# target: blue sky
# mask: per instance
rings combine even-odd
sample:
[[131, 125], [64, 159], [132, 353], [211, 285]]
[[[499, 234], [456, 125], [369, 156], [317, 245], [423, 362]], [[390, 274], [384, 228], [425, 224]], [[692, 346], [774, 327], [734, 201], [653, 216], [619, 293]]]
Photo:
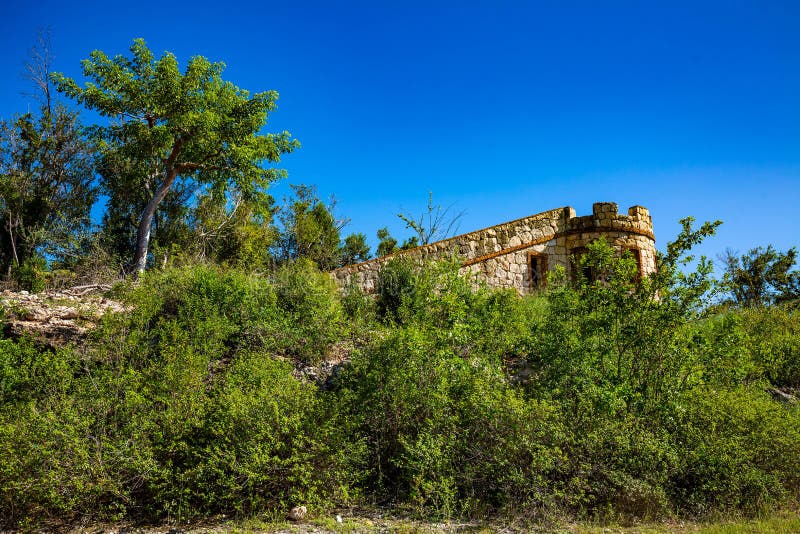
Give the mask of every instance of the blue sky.
[[126, 53], [134, 37], [143, 37], [156, 53], [169, 49], [183, 61], [196, 54], [227, 63], [225, 78], [250, 91], [275, 89], [282, 95], [267, 130], [290, 130], [304, 146], [282, 162], [291, 177], [273, 191], [280, 199], [290, 183], [316, 184], [322, 196], [336, 195], [338, 214], [352, 219], [345, 232], [365, 232], [374, 245], [376, 228], [388, 225], [397, 238], [407, 236], [397, 211], [421, 212], [431, 190], [437, 202], [465, 212], [459, 229], [467, 231], [567, 204], [589, 214], [594, 201], [617, 201], [622, 209], [638, 203], [651, 209], [659, 247], [678, 232], [677, 220], [690, 214], [700, 220], [722, 219], [725, 225], [699, 250], [712, 257], [728, 248], [741, 251], [771, 243], [783, 250], [800, 243], [800, 2], [695, 2], [349, 1], [228, 3], [192, 2], [24, 2], [6, 0], [0, 7], [0, 68], [5, 80], [0, 89], [0, 117], [27, 110], [25, 82], [19, 75], [38, 28], [51, 28], [56, 70], [79, 77], [79, 62], [95, 48], [110, 54]]

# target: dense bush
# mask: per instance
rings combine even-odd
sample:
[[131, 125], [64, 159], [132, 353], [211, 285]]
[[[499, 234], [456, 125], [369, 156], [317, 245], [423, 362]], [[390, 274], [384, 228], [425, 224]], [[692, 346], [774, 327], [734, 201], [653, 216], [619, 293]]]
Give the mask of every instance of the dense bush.
[[44, 290], [47, 284], [47, 262], [41, 255], [33, 255], [27, 259], [13, 271], [13, 279], [20, 288], [34, 293], [38, 293]]
[[402, 320], [401, 307], [413, 310], [413, 306], [418, 296], [417, 292], [418, 286], [415, 282], [420, 272], [420, 268], [410, 259], [401, 256], [389, 260], [382, 268], [378, 279], [376, 305], [379, 316], [387, 320]]
[[778, 387], [800, 388], [800, 309], [775, 306], [774, 307], [750, 309], [729, 312], [734, 315], [739, 316], [744, 330], [747, 336], [747, 349], [752, 356], [752, 364], [759, 376], [762, 376]]
[[277, 295], [277, 305], [282, 312], [280, 328], [276, 329], [272, 335], [281, 339], [279, 350], [310, 363], [318, 363], [336, 340], [342, 338], [346, 332], [343, 309], [334, 282], [328, 274], [320, 272], [310, 261], [302, 259], [283, 267], [275, 274], [275, 287]]
[[276, 356], [272, 333], [284, 329], [289, 322], [271, 283], [239, 273], [196, 267], [148, 275], [137, 288], [127, 293], [133, 312], [108, 318], [94, 333], [94, 339], [80, 358], [71, 350], [49, 352], [26, 342], [1, 341], [0, 355], [3, 401], [0, 417], [0, 458], [1, 516], [12, 524], [52, 515], [65, 520], [74, 516], [160, 518], [184, 518], [213, 513], [254, 513], [270, 508], [284, 509], [300, 502], [322, 504], [346, 494], [345, 474], [338, 466], [348, 450], [315, 387], [292, 378], [292, 365]]
[[[376, 301], [352, 287], [339, 295], [327, 274], [300, 260], [266, 278], [205, 265], [147, 273], [136, 287], [120, 286], [114, 292], [131, 310], [105, 319], [84, 348], [50, 350], [26, 340], [0, 340], [0, 515], [9, 526], [33, 524], [46, 518], [187, 518], [220, 513], [245, 515], [282, 512], [301, 502], [315, 511], [343, 504], [377, 504], [428, 517], [512, 515], [536, 518], [552, 513], [611, 518], [758, 513], [800, 498], [800, 407], [774, 400], [766, 390], [798, 387], [800, 333], [795, 310], [779, 308], [709, 310], [702, 299], [711, 282], [707, 262], [688, 274], [677, 269], [685, 252], [708, 228], [696, 232], [687, 224], [676, 242], [668, 245], [657, 274], [637, 281], [634, 262], [600, 241], [589, 246], [576, 282], [556, 273], [543, 294], [522, 298], [509, 291], [489, 290], [458, 274], [457, 263], [420, 266], [394, 259], [382, 277]], [[296, 377], [295, 368], [315, 364], [349, 346], [351, 360], [320, 385]]]
[[42, 351], [27, 340], [18, 341], [2, 340], [0, 344], [0, 393], [2, 401], [0, 412], [0, 517], [12, 522], [51, 516], [68, 517], [88, 511], [99, 488], [92, 458], [97, 450], [89, 429], [94, 421], [75, 394], [76, 373], [79, 368], [79, 358], [71, 350]]
[[749, 513], [763, 512], [778, 503], [797, 498], [800, 487], [800, 409], [777, 403], [759, 389], [746, 387], [720, 388], [702, 387], [693, 391], [680, 403], [673, 407], [674, 418], [665, 425], [680, 453], [678, 465], [670, 481], [669, 489], [677, 505], [686, 510], [701, 515], [726, 510], [739, 510]]
[[560, 461], [559, 443], [565, 432], [552, 406], [523, 396], [509, 384], [495, 358], [477, 353], [464, 354], [457, 344], [453, 344], [448, 332], [413, 325], [398, 330], [354, 359], [342, 380], [341, 401], [348, 406], [352, 418], [358, 421], [356, 436], [369, 445], [365, 462], [367, 489], [383, 502], [409, 505], [419, 512], [432, 512], [439, 516], [494, 511], [511, 506], [527, 507], [549, 505], [553, 499], [552, 475]]

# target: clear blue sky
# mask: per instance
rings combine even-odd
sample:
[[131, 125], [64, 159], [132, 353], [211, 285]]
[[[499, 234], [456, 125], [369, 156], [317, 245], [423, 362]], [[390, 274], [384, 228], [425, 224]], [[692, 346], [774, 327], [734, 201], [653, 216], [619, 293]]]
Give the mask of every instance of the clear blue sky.
[[26, 110], [25, 83], [19, 75], [38, 28], [51, 28], [56, 70], [79, 77], [79, 62], [94, 48], [113, 54], [127, 52], [133, 37], [143, 37], [155, 52], [172, 51], [183, 61], [196, 54], [227, 63], [226, 78], [251, 91], [275, 89], [282, 95], [267, 130], [290, 130], [304, 146], [282, 162], [291, 178], [273, 192], [280, 199], [290, 183], [316, 184], [323, 196], [336, 195], [338, 213], [352, 220], [346, 231], [366, 232], [374, 245], [374, 230], [387, 224], [398, 238], [407, 235], [395, 214], [400, 210], [421, 211], [431, 190], [436, 201], [466, 212], [459, 229], [466, 231], [569, 204], [585, 215], [594, 201], [616, 201], [624, 209], [636, 203], [650, 208], [660, 247], [676, 234], [681, 216], [725, 221], [717, 236], [700, 250], [712, 257], [729, 247], [740, 251], [771, 243], [784, 250], [800, 241], [800, 1], [650, 2], [397, 1], [217, 2], [36, 2], [4, 1], [0, 7], [0, 67], [4, 82], [0, 88], [0, 117]]

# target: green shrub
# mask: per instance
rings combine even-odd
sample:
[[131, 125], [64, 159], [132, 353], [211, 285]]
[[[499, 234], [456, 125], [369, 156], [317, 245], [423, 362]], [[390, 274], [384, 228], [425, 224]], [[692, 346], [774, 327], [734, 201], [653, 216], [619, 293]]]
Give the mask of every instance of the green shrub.
[[75, 353], [67, 349], [61, 349], [56, 351], [44, 350], [38, 347], [28, 337], [18, 340], [0, 339], [0, 406], [4, 409], [23, 403], [62, 395], [69, 390], [75, 370], [79, 361]]
[[668, 426], [681, 462], [670, 482], [670, 490], [676, 503], [696, 514], [708, 514], [730, 510], [738, 510], [753, 514], [766, 511], [791, 499], [797, 499], [800, 489], [800, 409], [772, 401], [767, 394], [754, 388], [739, 387], [730, 389], [710, 388], [699, 388], [688, 395], [682, 404], [675, 406], [673, 424]]
[[[81, 349], [46, 350], [30, 341], [0, 339], [0, 517], [7, 528], [32, 527], [48, 519], [146, 520], [187, 519], [220, 514], [281, 514], [296, 504], [306, 504], [314, 512], [345, 505], [378, 504], [430, 518], [506, 514], [537, 519], [552, 512], [599, 519], [657, 518], [675, 515], [753, 514], [800, 499], [800, 408], [772, 400], [764, 390], [771, 386], [798, 387], [800, 331], [794, 311], [778, 308], [710, 313], [699, 304], [709, 281], [705, 263], [697, 273], [677, 274], [673, 257], [653, 276], [637, 282], [634, 263], [601, 241], [589, 246], [582, 265], [601, 277], [570, 282], [553, 277], [546, 292], [530, 297], [480, 287], [451, 261], [419, 266], [401, 258], [388, 262], [376, 302], [351, 286], [340, 296], [328, 275], [303, 260], [284, 267], [269, 280], [230, 269], [191, 265], [146, 273], [138, 284], [120, 283], [113, 292], [133, 309], [104, 318]], [[322, 388], [294, 377], [294, 365], [317, 363], [341, 340], [359, 340], [353, 357]]]
[[667, 432], [648, 421], [631, 415], [615, 414], [598, 414], [590, 421], [574, 421], [567, 412], [563, 417], [571, 422], [569, 442], [565, 449], [568, 476], [564, 491], [563, 505], [578, 515], [591, 517], [607, 521], [626, 520], [631, 518], [655, 519], [670, 515], [673, 508], [669, 495], [668, 480], [678, 460], [676, 451]]
[[546, 404], [525, 400], [509, 386], [497, 361], [473, 354], [466, 358], [453, 351], [442, 332], [410, 326], [395, 331], [382, 341], [356, 357], [343, 378], [345, 386], [341, 394], [359, 425], [361, 440], [370, 444], [364, 468], [369, 491], [412, 507], [416, 512], [445, 517], [458, 514], [479, 514], [519, 506], [543, 506], [552, 504], [553, 494], [551, 472], [555, 470], [560, 456], [556, 445], [564, 433], [553, 410]]
[[342, 308], [349, 321], [356, 321], [366, 325], [370, 324], [376, 318], [375, 301], [357, 284], [352, 282], [343, 289], [341, 298]]
[[222, 319], [239, 328], [245, 328], [253, 324], [269, 320], [273, 317], [276, 304], [276, 294], [268, 280], [236, 270], [223, 270], [210, 266], [201, 265], [145, 273], [138, 288], [129, 294], [127, 299], [134, 308], [134, 319], [140, 323], [157, 320], [163, 317], [177, 317], [180, 321], [193, 322], [211, 317]]
[[102, 492], [102, 477], [98, 476], [97, 469], [100, 464], [90, 428], [94, 419], [75, 396], [76, 374], [80, 374], [80, 360], [73, 351], [65, 349], [54, 351], [40, 349], [28, 340], [15, 341], [4, 339], [0, 341], [0, 519], [0, 525], [12, 525], [53, 517], [65, 519], [93, 511], [98, 493]]
[[800, 309], [777, 306], [762, 308], [757, 308], [731, 312], [741, 318], [743, 328], [748, 336], [747, 348], [752, 355], [753, 362], [759, 375], [765, 377], [776, 387], [800, 388]]
[[277, 337], [276, 348], [289, 355], [298, 358], [304, 362], [315, 364], [322, 360], [333, 343], [343, 338], [346, 334], [344, 313], [335, 284], [329, 274], [320, 272], [312, 262], [302, 259], [282, 267], [275, 275], [275, 288], [277, 295], [277, 305], [283, 313], [282, 322], [275, 333]]
[[119, 291], [134, 308], [130, 313], [106, 317], [79, 358], [73, 351], [43, 351], [28, 342], [0, 341], [0, 486], [0, 516], [11, 526], [52, 517], [64, 520], [79, 516], [104, 520], [126, 517], [140, 519], [187, 518], [220, 513], [256, 514], [265, 508], [282, 510], [301, 503], [323, 508], [335, 500], [344, 503], [351, 493], [347, 475], [340, 466], [354, 454], [340, 425], [334, 424], [335, 408], [322, 401], [315, 386], [293, 379], [291, 364], [275, 359], [272, 340], [290, 313], [278, 306], [278, 297], [268, 281], [232, 271], [195, 267], [146, 274], [137, 288]]
[[687, 341], [687, 346], [694, 356], [694, 368], [691, 380], [695, 382], [709, 383], [730, 387], [757, 379], [761, 373], [752, 356], [750, 341], [741, 316], [733, 311], [715, 315], [685, 326], [685, 335], [692, 338]]
[[96, 443], [92, 442], [91, 417], [71, 398], [57, 397], [41, 403], [27, 403], [4, 409], [0, 416], [0, 525], [11, 526], [27, 523], [40, 523], [49, 518], [64, 521], [84, 515], [90, 517], [114, 512], [113, 505], [98, 502], [98, 494], [104, 493], [104, 482], [98, 472], [103, 463], [97, 456]]
[[[193, 406], [193, 410], [202, 409], [202, 417], [195, 417], [185, 433], [173, 434], [155, 450], [162, 468], [159, 478], [151, 482], [152, 499], [161, 507], [160, 513], [175, 517], [194, 517], [223, 512], [249, 515], [268, 509], [286, 510], [300, 503], [315, 506], [326, 506], [330, 499], [343, 496], [338, 465], [347, 446], [334, 447], [332, 422], [325, 418], [314, 387], [292, 378], [290, 365], [270, 358], [262, 353], [241, 353], [226, 371], [224, 384], [204, 395], [202, 406]], [[172, 420], [158, 426], [174, 428], [178, 421]]]
[[401, 321], [401, 306], [412, 307], [418, 295], [417, 282], [419, 268], [414, 264], [412, 260], [404, 256], [398, 256], [388, 261], [382, 268], [378, 278], [376, 307], [379, 316], [385, 320]]
[[34, 255], [26, 260], [13, 271], [12, 276], [21, 289], [36, 293], [44, 291], [47, 285], [47, 262], [42, 256]]

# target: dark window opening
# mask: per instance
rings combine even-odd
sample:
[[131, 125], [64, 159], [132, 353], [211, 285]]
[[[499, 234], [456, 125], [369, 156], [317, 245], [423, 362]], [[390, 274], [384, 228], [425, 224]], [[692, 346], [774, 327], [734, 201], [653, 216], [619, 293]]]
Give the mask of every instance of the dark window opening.
[[577, 281], [578, 277], [579, 269], [585, 280], [591, 282], [595, 281], [596, 278], [593, 267], [586, 265], [581, 267], [581, 258], [587, 253], [587, 249], [584, 247], [579, 247], [571, 250], [570, 253], [570, 258], [571, 274], [572, 280]]
[[533, 289], [543, 288], [546, 284], [547, 272], [547, 260], [546, 256], [538, 254], [530, 254], [528, 257], [528, 262], [530, 282], [530, 288]]
[[628, 249], [636, 263], [637, 269], [636, 280], [640, 280], [643, 275], [643, 271], [641, 257], [641, 253], [639, 249], [631, 248], [633, 249]]

